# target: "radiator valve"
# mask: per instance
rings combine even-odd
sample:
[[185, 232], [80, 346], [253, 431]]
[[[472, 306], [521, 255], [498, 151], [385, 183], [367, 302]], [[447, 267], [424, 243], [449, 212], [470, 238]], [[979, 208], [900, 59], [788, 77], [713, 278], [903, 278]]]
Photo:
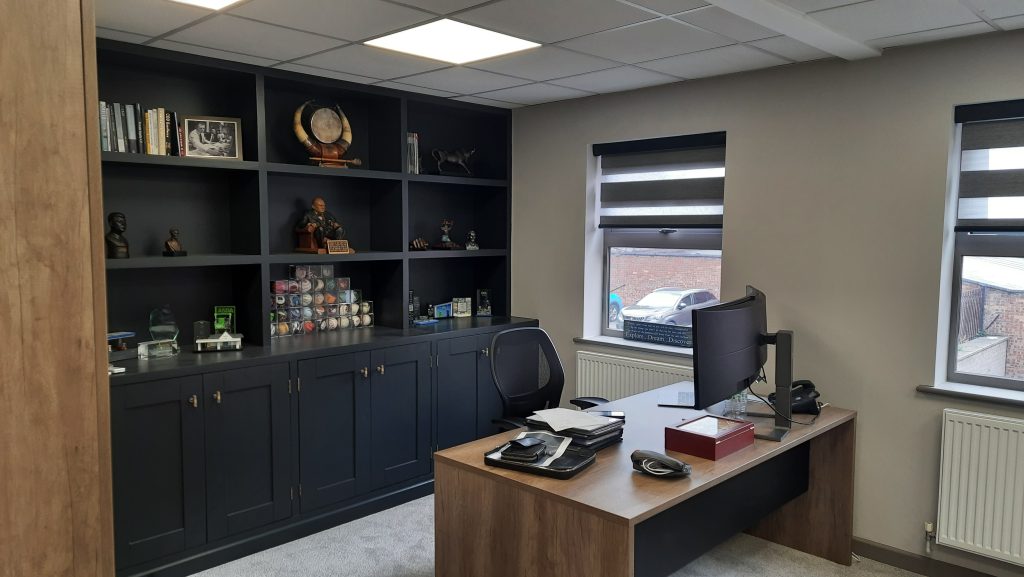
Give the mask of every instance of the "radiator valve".
[[932, 552], [932, 544], [936, 537], [934, 528], [934, 524], [931, 522], [925, 522], [924, 526], [925, 532], [925, 538], [926, 542], [925, 545], [926, 553], [930, 555]]

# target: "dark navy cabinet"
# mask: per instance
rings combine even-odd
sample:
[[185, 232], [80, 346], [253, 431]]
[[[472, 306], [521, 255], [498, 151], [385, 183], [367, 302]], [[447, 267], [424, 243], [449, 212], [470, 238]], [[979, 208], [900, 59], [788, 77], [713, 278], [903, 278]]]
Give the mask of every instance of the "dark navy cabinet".
[[499, 432], [491, 420], [502, 416], [502, 406], [491, 374], [489, 346], [494, 333], [439, 340], [437, 344], [436, 394], [436, 449], [441, 450]]
[[181, 378], [161, 380], [115, 388], [111, 392], [111, 417], [117, 566], [122, 567], [181, 552], [206, 542], [203, 397], [201, 375]]
[[371, 477], [374, 488], [382, 487], [430, 473], [431, 461], [431, 371], [430, 364], [431, 343], [422, 343], [377, 349], [371, 352]]
[[301, 508], [303, 512], [343, 502], [369, 490], [369, 440], [368, 436], [370, 412], [370, 352], [360, 352], [298, 361], [299, 389], [299, 468], [301, 488]]
[[272, 523], [291, 516], [290, 458], [289, 369], [286, 363], [205, 374], [203, 378], [205, 413], [207, 515], [208, 541], [213, 541]]

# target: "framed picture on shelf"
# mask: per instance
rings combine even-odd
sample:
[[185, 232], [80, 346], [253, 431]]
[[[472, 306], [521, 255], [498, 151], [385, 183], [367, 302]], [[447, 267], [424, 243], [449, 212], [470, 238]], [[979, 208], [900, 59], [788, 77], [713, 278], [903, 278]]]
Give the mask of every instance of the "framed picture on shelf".
[[185, 142], [184, 151], [186, 157], [211, 158], [242, 160], [241, 137], [241, 121], [237, 118], [231, 118], [207, 116], [187, 116], [182, 119], [183, 124], [182, 128]]

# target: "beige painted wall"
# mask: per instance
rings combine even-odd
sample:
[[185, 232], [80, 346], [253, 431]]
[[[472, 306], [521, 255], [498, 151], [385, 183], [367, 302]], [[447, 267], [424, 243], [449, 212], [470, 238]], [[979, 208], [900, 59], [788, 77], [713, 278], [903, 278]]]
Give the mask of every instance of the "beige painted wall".
[[[594, 199], [587, 172], [594, 168], [588, 150], [592, 143], [724, 130], [728, 133], [722, 282], [724, 298], [738, 297], [749, 282], [768, 294], [770, 327], [795, 330], [795, 376], [815, 380], [827, 401], [859, 411], [857, 459], [855, 535], [912, 553], [924, 553], [922, 523], [935, 518], [941, 409], [951, 406], [1024, 418], [1024, 410], [923, 395], [913, 389], [934, 379], [942, 242], [953, 107], [958, 104], [1024, 98], [1024, 33], [1017, 32], [887, 51], [882, 58], [853, 62], [830, 60], [520, 109], [514, 112], [513, 314], [538, 318], [554, 338], [567, 370], [567, 396], [574, 391], [574, 337], [584, 334], [584, 293], [600, 296], [599, 278], [584, 275], [584, 259], [600, 252], [587, 212]], [[940, 557], [1009, 576], [1007, 568], [944, 551]]]

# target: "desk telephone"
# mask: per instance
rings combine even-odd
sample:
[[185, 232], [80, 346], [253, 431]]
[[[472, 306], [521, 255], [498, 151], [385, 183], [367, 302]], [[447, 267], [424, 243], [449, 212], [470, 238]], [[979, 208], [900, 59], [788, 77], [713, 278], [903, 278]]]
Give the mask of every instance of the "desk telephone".
[[[797, 380], [792, 383], [791, 392], [791, 409], [793, 414], [811, 414], [816, 415], [820, 413], [820, 408], [816, 400], [821, 394], [816, 390], [813, 382], [809, 380]], [[775, 393], [771, 393], [768, 397], [770, 402], [775, 403]]]

